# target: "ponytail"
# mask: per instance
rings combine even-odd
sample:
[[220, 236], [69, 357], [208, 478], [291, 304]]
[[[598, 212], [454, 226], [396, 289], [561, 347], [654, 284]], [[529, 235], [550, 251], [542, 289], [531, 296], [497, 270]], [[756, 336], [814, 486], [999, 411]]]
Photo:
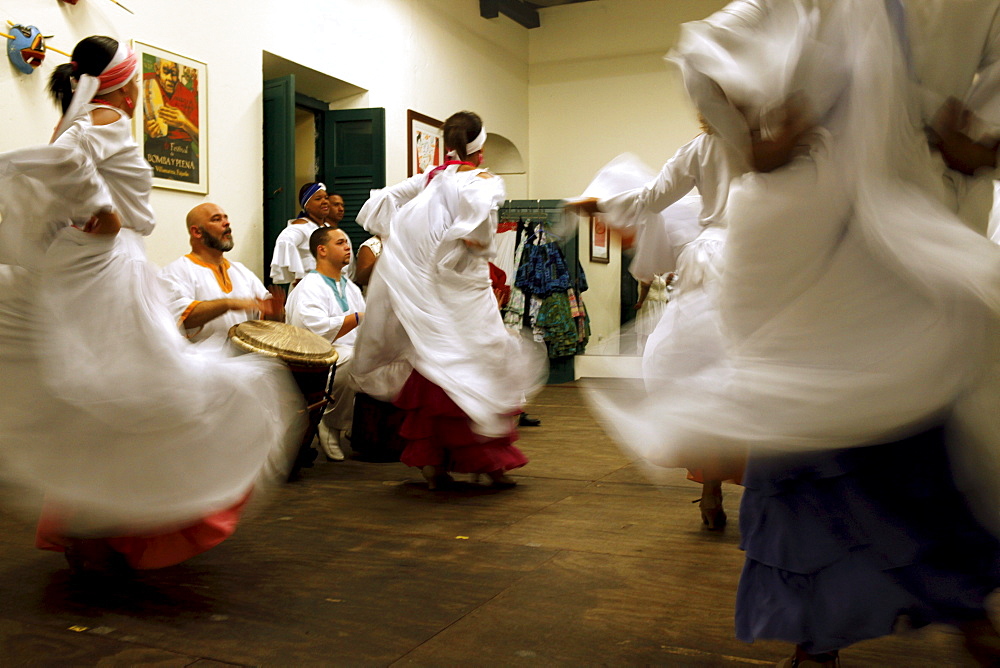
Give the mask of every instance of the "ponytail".
[[462, 111], [454, 114], [447, 119], [442, 128], [444, 144], [446, 151], [454, 151], [460, 161], [467, 161], [468, 157], [466, 150], [467, 144], [476, 139], [482, 129], [483, 125], [481, 118], [473, 112], [467, 111]]
[[79, 42], [73, 50], [72, 63], [62, 64], [56, 67], [50, 77], [48, 88], [51, 96], [65, 114], [73, 97], [74, 84], [82, 74], [97, 76], [101, 74], [115, 56], [119, 45], [118, 41], [110, 37], [104, 36], [90, 36]]
[[51, 74], [48, 87], [51, 96], [57, 104], [59, 104], [64, 114], [69, 106], [73, 93], [74, 65], [71, 63], [65, 63], [57, 66]]

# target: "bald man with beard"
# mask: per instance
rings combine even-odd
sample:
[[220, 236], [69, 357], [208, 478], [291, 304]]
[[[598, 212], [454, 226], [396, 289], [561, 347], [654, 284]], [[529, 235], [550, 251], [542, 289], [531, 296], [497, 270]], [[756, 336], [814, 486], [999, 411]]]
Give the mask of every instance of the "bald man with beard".
[[169, 290], [169, 307], [189, 340], [198, 343], [209, 340], [224, 341], [231, 326], [252, 319], [282, 319], [281, 305], [264, 286], [260, 279], [241, 263], [225, 259], [224, 254], [235, 247], [229, 217], [219, 205], [212, 203], [203, 203], [192, 209], [187, 215], [186, 222], [190, 238], [191, 252], [163, 268], [160, 275]]

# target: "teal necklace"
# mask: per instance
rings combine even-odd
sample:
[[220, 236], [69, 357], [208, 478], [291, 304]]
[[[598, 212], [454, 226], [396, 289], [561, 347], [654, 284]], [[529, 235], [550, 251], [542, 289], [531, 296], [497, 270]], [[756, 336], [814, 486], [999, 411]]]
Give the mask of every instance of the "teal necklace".
[[333, 279], [315, 270], [312, 272], [319, 274], [333, 291], [339, 305], [345, 314], [349, 309], [346, 291], [347, 277], [342, 275], [339, 281]]

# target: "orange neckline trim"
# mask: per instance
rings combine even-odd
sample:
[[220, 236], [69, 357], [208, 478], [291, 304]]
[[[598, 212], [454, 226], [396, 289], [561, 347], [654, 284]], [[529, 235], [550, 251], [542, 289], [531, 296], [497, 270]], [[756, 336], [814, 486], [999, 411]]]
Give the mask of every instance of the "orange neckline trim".
[[233, 288], [232, 282], [228, 274], [228, 269], [232, 266], [224, 257], [221, 265], [214, 265], [206, 262], [192, 253], [184, 256], [197, 265], [210, 269], [215, 277], [220, 288], [224, 293], [228, 294], [232, 292]]

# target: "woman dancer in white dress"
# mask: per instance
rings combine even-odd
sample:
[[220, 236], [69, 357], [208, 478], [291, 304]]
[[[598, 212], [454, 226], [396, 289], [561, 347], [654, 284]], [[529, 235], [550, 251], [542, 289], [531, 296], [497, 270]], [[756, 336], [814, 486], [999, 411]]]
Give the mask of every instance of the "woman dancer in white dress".
[[400, 461], [421, 469], [432, 490], [452, 482], [447, 472], [487, 473], [497, 487], [515, 484], [505, 473], [528, 462], [515, 445], [514, 419], [544, 372], [544, 352], [538, 353], [504, 327], [491, 287], [488, 260], [494, 256], [498, 209], [505, 197], [503, 181], [480, 166], [486, 133], [479, 116], [467, 111], [452, 115], [443, 125], [444, 141], [451, 160], [427, 173], [417, 175], [393, 187], [374, 192], [359, 214], [358, 223], [382, 239], [383, 251], [369, 284], [365, 324], [358, 335], [351, 374], [360, 390], [408, 411], [401, 432], [407, 444]]
[[[718, 293], [728, 221], [725, 215], [731, 180], [750, 170], [748, 158], [715, 134], [702, 118], [704, 132], [680, 149], [664, 166], [657, 177], [645, 184], [599, 198], [590, 198], [569, 203], [569, 207], [591, 215], [599, 213], [611, 227], [639, 229], [639, 253], [650, 253], [645, 247], [659, 231], [652, 228], [670, 224], [658, 216], [696, 187], [701, 195], [701, 208], [698, 218], [700, 229], [697, 237], [684, 244], [676, 259], [677, 290], [648, 339], [643, 354], [643, 372], [649, 392], [658, 392], [660, 380], [694, 373], [717, 358], [722, 353], [722, 334], [718, 320]], [[689, 470], [688, 479], [703, 484], [699, 505], [703, 523], [709, 530], [723, 529], [728, 519], [723, 508], [722, 480], [740, 481], [743, 456], [719, 457], [717, 453], [708, 453], [683, 463]], [[602, 170], [594, 182], [623, 184], [629, 175], [642, 172], [628, 156], [621, 156]], [[683, 237], [679, 230], [664, 230], [667, 237]]]
[[303, 278], [315, 268], [315, 259], [311, 255], [309, 249], [309, 240], [312, 233], [320, 227], [327, 226], [327, 219], [330, 213], [330, 203], [325, 183], [311, 182], [301, 185], [297, 199], [302, 208], [297, 217], [288, 221], [286, 228], [279, 233], [275, 243], [270, 268], [270, 276], [273, 283], [292, 286]]
[[138, 93], [136, 56], [124, 42], [97, 36], [82, 40], [73, 51], [73, 63], [56, 68], [50, 88], [64, 110], [52, 144], [0, 154], [0, 281], [0, 359], [2, 363], [0, 415], [0, 460], [4, 476], [45, 493], [46, 506], [38, 533], [38, 547], [65, 552], [73, 567], [101, 570], [115, 564], [153, 569], [177, 563], [224, 540], [233, 530], [250, 491], [286, 465], [285, 450], [302, 400], [284, 369], [263, 359], [212, 355], [191, 345], [177, 332], [154, 266], [146, 260], [142, 237], [152, 232], [154, 221], [149, 202], [151, 171], [132, 138], [131, 116]]
[[[996, 344], [991, 339], [1000, 309], [1000, 251], [947, 210], [941, 181], [911, 104], [909, 77], [883, 0], [742, 0], [702, 22], [685, 25], [675, 55], [694, 103], [722, 137], [752, 159], [756, 172], [737, 179], [730, 190], [728, 239], [719, 302], [725, 337], [724, 354], [696, 373], [669, 379], [635, 409], [606, 397], [598, 406], [621, 441], [653, 462], [666, 465], [707, 448], [750, 450], [740, 521], [746, 561], [737, 598], [737, 634], [741, 639], [776, 638], [797, 643], [785, 666], [838, 665], [837, 651], [853, 642], [890, 633], [899, 615], [907, 615], [915, 626], [939, 621], [960, 626], [975, 657], [992, 666], [1000, 654], [1000, 639], [986, 617], [985, 599], [1000, 583], [1000, 544], [991, 532], [1000, 526], [997, 498]], [[805, 108], [816, 122], [802, 154], [793, 152]]]

